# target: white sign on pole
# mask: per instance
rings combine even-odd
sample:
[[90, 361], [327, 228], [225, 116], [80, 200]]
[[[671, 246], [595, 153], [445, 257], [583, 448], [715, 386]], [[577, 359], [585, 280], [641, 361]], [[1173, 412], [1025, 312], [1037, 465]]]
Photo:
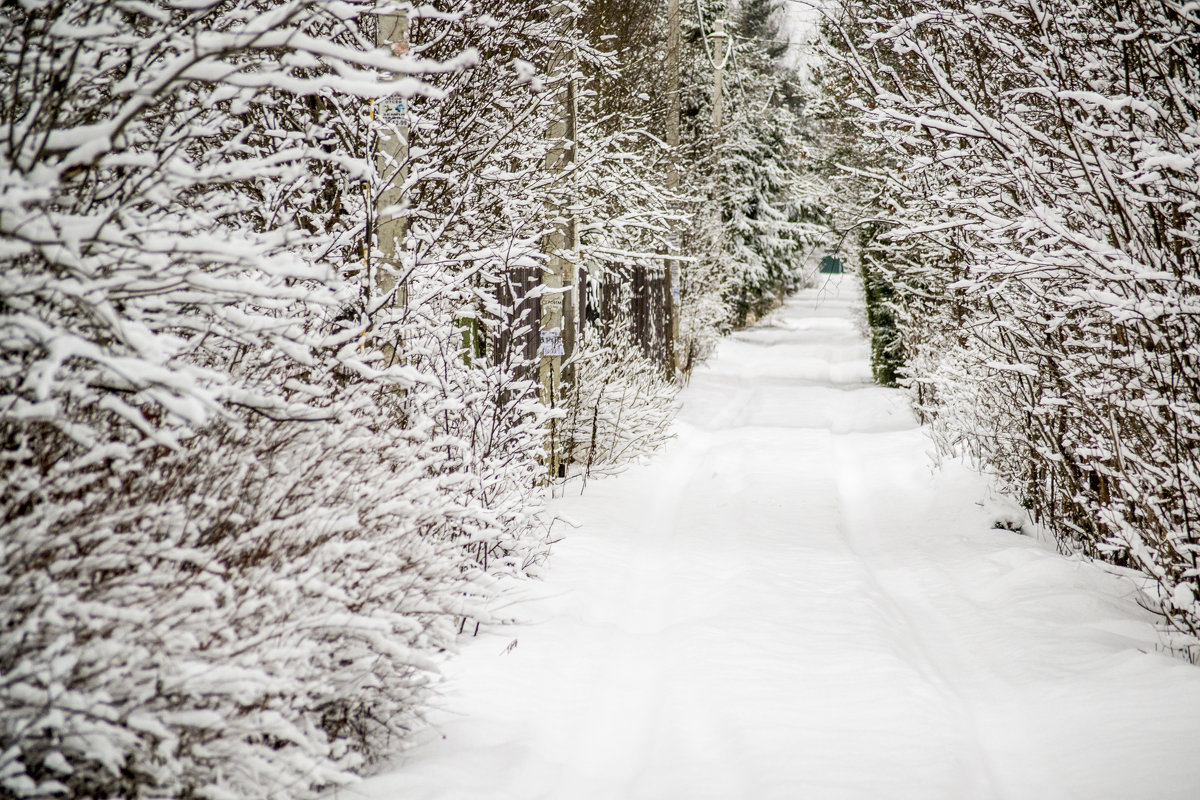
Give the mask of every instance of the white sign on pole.
[[392, 95], [380, 99], [377, 103], [377, 116], [383, 122], [390, 125], [401, 126], [408, 124], [408, 110], [406, 98], [400, 95]]
[[561, 356], [565, 355], [564, 344], [560, 330], [555, 329], [553, 330], [542, 330], [540, 334], [540, 353], [542, 357]]
[[542, 295], [541, 300], [543, 315], [560, 315], [563, 313], [564, 297], [562, 293], [555, 292]]

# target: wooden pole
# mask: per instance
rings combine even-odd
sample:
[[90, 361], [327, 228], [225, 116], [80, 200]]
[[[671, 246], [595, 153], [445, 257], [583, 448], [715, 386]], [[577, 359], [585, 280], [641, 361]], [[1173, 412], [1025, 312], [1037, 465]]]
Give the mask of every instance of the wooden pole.
[[716, 19], [710, 38], [713, 52], [714, 72], [714, 79], [712, 103], [713, 109], [712, 119], [714, 132], [719, 135], [723, 120], [723, 73], [725, 65], [727, 50], [728, 34], [724, 31], [724, 20]]

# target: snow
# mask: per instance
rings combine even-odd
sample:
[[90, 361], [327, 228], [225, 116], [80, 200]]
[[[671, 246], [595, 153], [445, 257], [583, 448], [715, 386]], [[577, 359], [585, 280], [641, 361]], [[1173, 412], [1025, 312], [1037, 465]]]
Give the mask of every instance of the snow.
[[793, 298], [770, 323], [729, 337], [685, 390], [674, 442], [650, 462], [555, 502], [555, 511], [581, 523], [557, 545], [544, 580], [518, 607], [523, 624], [472, 640], [445, 668], [447, 697], [434, 729], [388, 772], [336, 793], [339, 798], [414, 799], [786, 798], [922, 800], [1195, 797], [1200, 783], [1200, 669], [1156, 650], [1159, 635], [1128, 580], [1082, 559], [1064, 557], [1036, 538], [992, 527], [1013, 517], [988, 498], [985, 480], [957, 462], [931, 468], [928, 440], [897, 391], [873, 386], [859, 320], [860, 290], [852, 277], [839, 277]]

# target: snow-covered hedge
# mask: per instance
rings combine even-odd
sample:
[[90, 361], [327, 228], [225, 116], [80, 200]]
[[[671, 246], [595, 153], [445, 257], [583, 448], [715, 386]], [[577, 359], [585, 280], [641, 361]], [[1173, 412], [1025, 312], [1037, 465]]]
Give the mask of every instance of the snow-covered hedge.
[[570, 474], [581, 474], [585, 481], [589, 476], [605, 474], [652, 453], [664, 444], [670, 436], [669, 429], [677, 410], [678, 384], [651, 360], [642, 356], [640, 347], [631, 340], [625, 320], [619, 320], [606, 340], [593, 330], [576, 346], [564, 392], [565, 417], [557, 429], [561, 442], [560, 446]]
[[[470, 289], [460, 275], [410, 257], [403, 299], [382, 289], [362, 261], [376, 259], [363, 187], [376, 185], [367, 97], [439, 92], [417, 76], [461, 68], [472, 60], [390, 56], [374, 50], [374, 2], [109, 3], [103, 0], [53, 0], [0, 9], [0, 60], [7, 80], [0, 90], [0, 450], [0, 795], [18, 797], [301, 797], [344, 780], [419, 722], [440, 654], [451, 648], [464, 619], [486, 620], [496, 574], [527, 570], [545, 551], [535, 533], [542, 413], [510, 363], [483, 368], [465, 362], [452, 304]], [[433, 13], [447, 27], [459, 19]]]
[[892, 282], [910, 383], [945, 447], [966, 451], [982, 462], [1063, 538], [1090, 553], [1143, 570], [1158, 583], [1168, 619], [1185, 631], [1200, 632], [1200, 360], [1200, 61], [1200, 16], [1194, 3], [998, 0], [980, 5], [947, 0], [843, 4], [829, 27], [832, 43], [829, 87], [852, 103], [880, 148], [868, 159], [879, 179], [873, 188], [882, 236], [871, 267]]

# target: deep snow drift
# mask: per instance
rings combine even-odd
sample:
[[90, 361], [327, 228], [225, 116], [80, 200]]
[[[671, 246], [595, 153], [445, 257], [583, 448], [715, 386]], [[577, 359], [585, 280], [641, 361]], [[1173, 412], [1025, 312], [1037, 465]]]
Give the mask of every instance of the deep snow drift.
[[517, 612], [530, 623], [472, 641], [447, 665], [447, 708], [433, 733], [390, 772], [338, 793], [341, 798], [424, 800], [439, 798], [603, 800], [665, 799], [920, 800], [1200, 798], [1200, 669], [1156, 652], [1157, 636], [1130, 583], [1024, 536], [995, 528], [983, 481], [960, 464], [931, 469], [928, 442], [898, 392], [873, 386], [857, 317], [860, 291], [852, 278], [839, 278], [793, 298], [772, 322], [729, 338], [686, 390], [675, 441], [650, 464], [589, 485], [586, 494], [556, 501], [557, 510], [582, 524], [557, 545], [545, 581]]

